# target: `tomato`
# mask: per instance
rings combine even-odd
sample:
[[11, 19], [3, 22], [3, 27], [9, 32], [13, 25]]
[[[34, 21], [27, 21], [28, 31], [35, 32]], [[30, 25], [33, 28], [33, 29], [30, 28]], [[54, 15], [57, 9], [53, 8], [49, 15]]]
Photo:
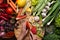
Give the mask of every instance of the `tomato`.
[[6, 13], [8, 14], [12, 14], [13, 13], [13, 9], [10, 7], [6, 9]]
[[20, 7], [24, 7], [26, 3], [26, 0], [16, 0], [16, 4]]
[[3, 2], [3, 0], [0, 0], [0, 4], [4, 3]]

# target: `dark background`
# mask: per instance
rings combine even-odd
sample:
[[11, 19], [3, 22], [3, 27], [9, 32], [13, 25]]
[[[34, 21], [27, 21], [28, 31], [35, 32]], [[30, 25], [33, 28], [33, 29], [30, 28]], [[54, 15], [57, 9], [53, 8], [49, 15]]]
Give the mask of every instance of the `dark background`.
[[[10, 38], [1, 38], [0, 36], [0, 40], [16, 40], [16, 37], [14, 36]], [[8, 2], [6, 1], [8, 0], [4, 0], [4, 3]], [[11, 0], [15, 2], [17, 0]]]

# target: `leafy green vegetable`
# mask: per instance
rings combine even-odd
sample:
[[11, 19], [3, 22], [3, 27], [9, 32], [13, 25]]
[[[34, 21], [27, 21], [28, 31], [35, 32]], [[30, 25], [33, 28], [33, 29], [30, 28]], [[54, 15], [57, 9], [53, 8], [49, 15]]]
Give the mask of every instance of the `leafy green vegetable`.
[[45, 40], [59, 40], [60, 37], [58, 35], [54, 34], [49, 34], [45, 36], [44, 39]]
[[60, 11], [58, 15], [55, 19], [55, 23], [56, 27], [60, 27]]

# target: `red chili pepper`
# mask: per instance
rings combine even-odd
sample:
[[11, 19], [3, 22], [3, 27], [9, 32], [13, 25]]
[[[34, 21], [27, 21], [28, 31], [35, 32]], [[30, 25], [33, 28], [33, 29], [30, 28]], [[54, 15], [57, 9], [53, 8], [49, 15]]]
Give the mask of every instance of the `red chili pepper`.
[[2, 16], [0, 16], [1, 19], [8, 21], [8, 19]]
[[4, 37], [10, 38], [14, 36], [14, 32], [10, 31], [12, 32], [7, 32]]
[[11, 18], [13, 17], [5, 13], [0, 12], [0, 16], [3, 16], [7, 18]]
[[16, 20], [20, 20], [26, 18], [28, 16], [24, 15], [22, 16], [17, 16]]
[[7, 14], [2, 13], [4, 14], [1, 15], [7, 18], [11, 18], [13, 17]]
[[0, 8], [7, 8], [8, 6], [8, 4], [2, 4], [1, 3]]

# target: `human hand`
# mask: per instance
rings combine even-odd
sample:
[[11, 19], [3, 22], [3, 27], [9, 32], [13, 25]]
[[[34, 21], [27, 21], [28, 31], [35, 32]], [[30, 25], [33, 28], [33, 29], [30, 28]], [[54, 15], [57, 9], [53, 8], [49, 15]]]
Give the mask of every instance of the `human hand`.
[[43, 39], [38, 36], [34, 34], [30, 31], [30, 33], [32, 36], [32, 40], [41, 40]]
[[15, 31], [15, 35], [17, 39], [17, 40], [21, 40], [25, 37], [28, 32], [28, 30], [26, 30], [26, 22], [25, 22], [21, 24], [18, 29], [14, 29]]

